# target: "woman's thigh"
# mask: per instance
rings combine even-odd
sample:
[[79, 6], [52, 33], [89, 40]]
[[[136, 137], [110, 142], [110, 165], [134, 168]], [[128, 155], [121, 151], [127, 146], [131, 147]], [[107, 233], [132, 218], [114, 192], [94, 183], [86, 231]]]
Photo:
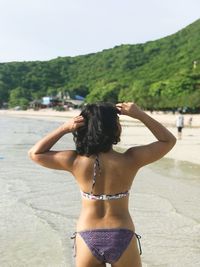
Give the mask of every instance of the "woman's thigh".
[[141, 258], [140, 256], [138, 247], [137, 242], [136, 236], [133, 236], [133, 237], [129, 245], [126, 250], [125, 250], [120, 258], [116, 263], [112, 264], [112, 267], [123, 267], [127, 266], [130, 267], [142, 267]]
[[106, 265], [101, 263], [101, 262], [96, 259], [96, 258], [92, 253], [82, 238], [78, 233], [76, 236], [76, 267], [106, 267]]

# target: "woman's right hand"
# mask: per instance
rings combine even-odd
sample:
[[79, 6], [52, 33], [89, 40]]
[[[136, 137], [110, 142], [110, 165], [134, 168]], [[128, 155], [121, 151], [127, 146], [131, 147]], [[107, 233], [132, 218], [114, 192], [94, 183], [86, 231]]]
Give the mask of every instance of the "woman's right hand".
[[139, 119], [141, 114], [144, 112], [134, 103], [130, 102], [123, 102], [125, 103], [120, 103], [116, 104], [117, 109], [120, 111], [121, 115], [125, 115], [130, 116], [136, 119]]
[[121, 114], [131, 116], [131, 117], [139, 120], [150, 130], [157, 140], [157, 141], [150, 143], [146, 145], [137, 146], [129, 148], [126, 153], [130, 159], [132, 157], [134, 162], [139, 168], [143, 166], [153, 162], [161, 158], [172, 149], [176, 142], [176, 139], [170, 131], [165, 127], [157, 121], [141, 110], [136, 104], [132, 103], [120, 103], [116, 105]]

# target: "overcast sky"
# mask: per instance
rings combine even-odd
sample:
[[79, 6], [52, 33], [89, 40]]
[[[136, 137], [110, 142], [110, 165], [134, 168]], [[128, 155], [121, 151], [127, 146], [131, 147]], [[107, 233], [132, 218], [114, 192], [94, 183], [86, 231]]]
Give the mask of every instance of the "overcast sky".
[[86, 54], [99, 51], [122, 44], [130, 44], [143, 43], [150, 40], [155, 40], [174, 33], [191, 23], [200, 18], [200, 0], [95, 0], [0, 0], [0, 62], [36, 60], [47, 60], [61, 56], [72, 56]]

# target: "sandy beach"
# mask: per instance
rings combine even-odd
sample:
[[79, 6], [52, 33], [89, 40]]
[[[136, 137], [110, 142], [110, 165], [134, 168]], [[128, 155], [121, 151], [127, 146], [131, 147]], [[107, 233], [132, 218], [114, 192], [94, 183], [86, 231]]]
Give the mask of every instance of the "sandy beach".
[[[186, 114], [184, 116], [185, 126], [183, 132], [182, 140], [177, 140], [176, 146], [164, 157], [182, 161], [186, 161], [197, 164], [200, 164], [200, 114], [193, 114], [195, 115]], [[146, 129], [142, 123], [129, 117], [125, 116], [121, 116], [121, 122], [123, 126], [123, 130], [120, 144], [119, 145], [126, 148], [127, 146], [145, 144], [155, 140], [151, 133]], [[69, 118], [76, 116], [80, 113], [80, 110], [74, 110], [62, 112], [56, 111], [49, 109], [42, 109], [38, 111], [30, 110], [25, 111], [5, 110], [0, 110], [0, 115], [16, 116], [28, 118], [35, 118], [40, 117], [40, 119], [51, 120], [64, 121]], [[175, 126], [176, 118], [176, 113], [175, 115], [171, 113], [154, 112], [153, 114], [149, 113], [149, 115], [156, 119], [171, 130], [174, 135], [177, 136], [177, 130]], [[192, 127], [189, 127], [188, 122], [191, 115], [193, 119], [192, 122]], [[134, 136], [136, 137], [136, 141], [134, 140]]]

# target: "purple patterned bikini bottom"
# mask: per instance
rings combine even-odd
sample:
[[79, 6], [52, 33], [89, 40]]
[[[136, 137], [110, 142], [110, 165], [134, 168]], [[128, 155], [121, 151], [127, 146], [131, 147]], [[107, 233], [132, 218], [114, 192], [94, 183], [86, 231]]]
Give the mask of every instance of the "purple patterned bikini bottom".
[[76, 256], [76, 246], [75, 241], [76, 235], [78, 232], [87, 245], [91, 252], [100, 262], [105, 263], [113, 263], [119, 260], [123, 253], [126, 249], [131, 241], [133, 236], [135, 235], [137, 239], [139, 247], [140, 252], [140, 256], [142, 253], [140, 241], [141, 236], [136, 234], [132, 230], [121, 228], [112, 228], [110, 229], [97, 229], [81, 231], [75, 232], [71, 238], [72, 239], [74, 239], [74, 245], [75, 255], [73, 256]]

